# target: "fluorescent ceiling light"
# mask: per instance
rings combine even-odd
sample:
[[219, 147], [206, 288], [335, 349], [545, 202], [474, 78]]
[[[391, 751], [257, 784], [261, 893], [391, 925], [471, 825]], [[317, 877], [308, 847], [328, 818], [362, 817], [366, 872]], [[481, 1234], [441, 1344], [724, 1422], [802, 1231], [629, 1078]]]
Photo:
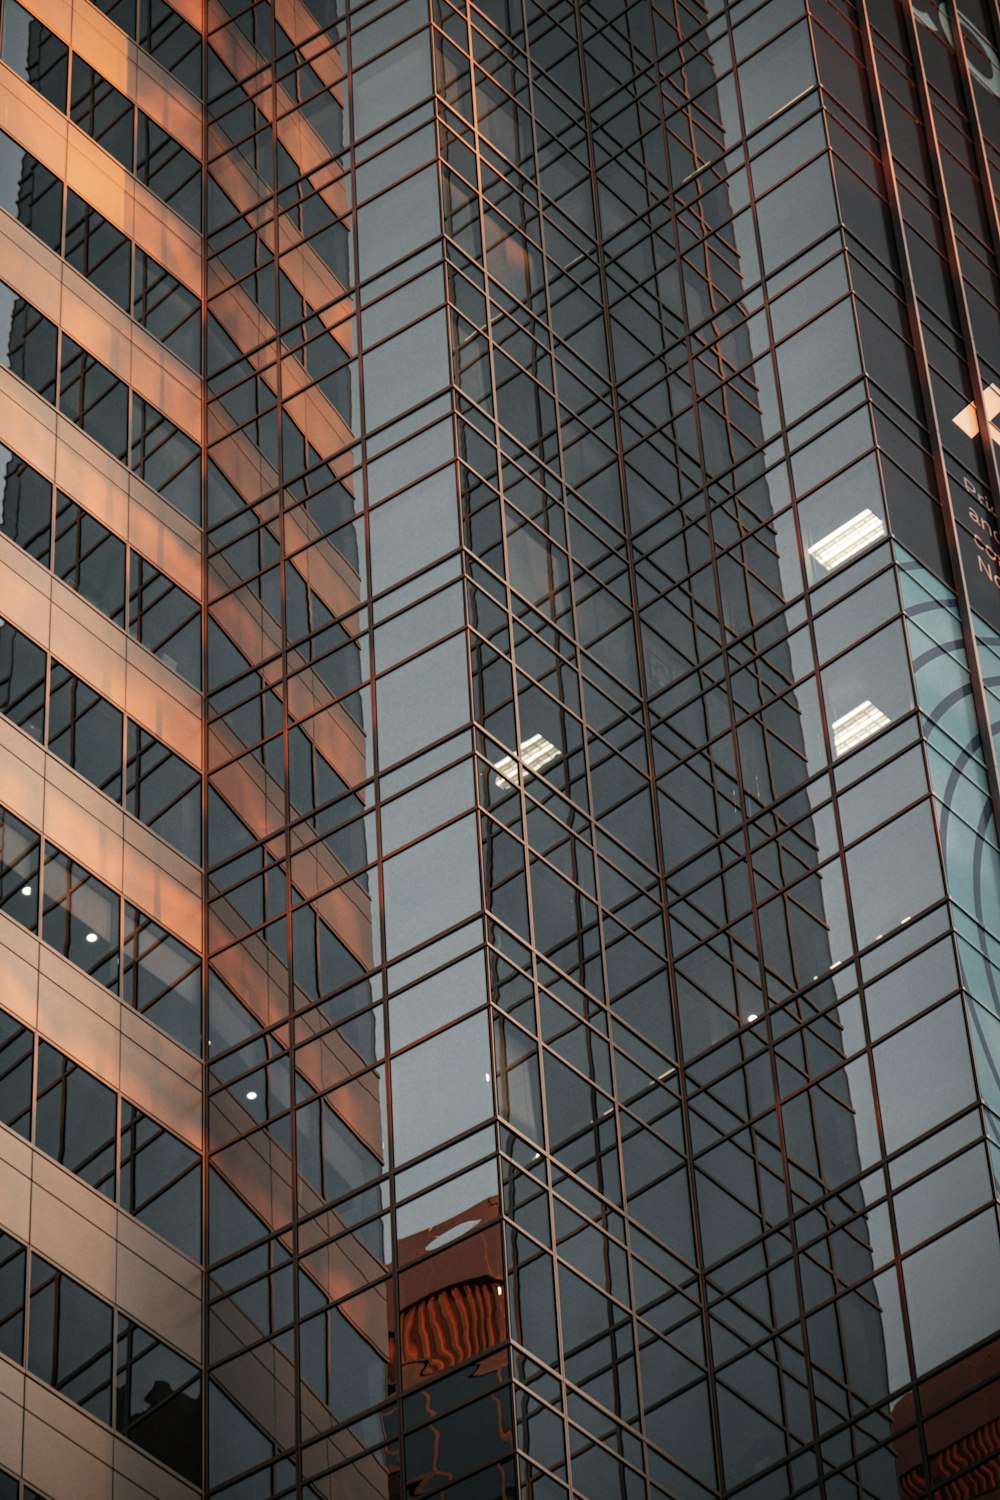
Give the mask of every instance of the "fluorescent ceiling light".
[[494, 784], [499, 790], [520, 785], [522, 766], [525, 774], [538, 772], [560, 756], [560, 750], [540, 734], [535, 734], [520, 745], [517, 758], [506, 756], [494, 764], [495, 775]]
[[866, 508], [817, 542], [808, 549], [809, 555], [827, 571], [832, 571], [886, 535], [886, 528], [882, 519]]
[[865, 700], [847, 714], [834, 721], [831, 726], [833, 734], [835, 755], [842, 756], [890, 723], [889, 718], [869, 700]]

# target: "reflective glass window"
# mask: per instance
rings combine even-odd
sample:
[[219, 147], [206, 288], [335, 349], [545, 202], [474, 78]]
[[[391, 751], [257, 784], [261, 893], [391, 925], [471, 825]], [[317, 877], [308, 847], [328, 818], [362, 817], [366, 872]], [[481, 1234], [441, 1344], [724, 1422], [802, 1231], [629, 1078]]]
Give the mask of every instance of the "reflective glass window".
[[131, 172], [133, 165], [133, 106], [130, 100], [77, 54], [73, 59], [70, 118]]
[[48, 480], [10, 450], [0, 445], [0, 529], [27, 552], [47, 566], [49, 562], [51, 523], [52, 486]]
[[26, 636], [9, 624], [0, 622], [0, 712], [39, 741], [43, 739], [45, 703], [45, 653]]
[[51, 248], [59, 253], [62, 245], [62, 182], [18, 142], [0, 130], [0, 206], [29, 229]]
[[199, 162], [164, 130], [140, 110], [138, 114], [138, 124], [135, 171], [140, 180], [195, 228], [199, 230], [201, 223], [201, 171]]
[[118, 1317], [116, 1374], [116, 1427], [129, 1439], [198, 1486], [201, 1478], [201, 1403], [199, 1369], [121, 1313]]
[[69, 60], [69, 49], [64, 42], [15, 0], [5, 0], [3, 16], [2, 59], [60, 111], [65, 112], [66, 106]]
[[132, 306], [132, 315], [177, 355], [195, 369], [201, 369], [201, 304], [199, 299], [138, 245], [135, 250], [135, 283]]
[[0, 1231], [0, 1352], [20, 1365], [24, 1355], [24, 1332], [26, 1253], [25, 1247], [10, 1235]]
[[136, 474], [192, 520], [200, 521], [201, 507], [200, 449], [187, 435], [179, 431], [162, 413], [138, 395], [133, 395], [133, 424], [131, 454], [131, 467]]
[[137, 25], [132, 33], [144, 49], [177, 80], [200, 97], [202, 88], [201, 75], [201, 39], [199, 33], [164, 0], [138, 0]]
[[0, 363], [22, 379], [47, 401], [54, 402], [56, 390], [57, 332], [55, 324], [5, 284], [0, 282]]
[[60, 410], [118, 459], [124, 461], [128, 451], [128, 387], [91, 354], [64, 335], [63, 339], [60, 378]]
[[117, 802], [121, 797], [123, 716], [95, 690], [57, 663], [52, 662], [49, 703], [48, 748]]
[[201, 1053], [201, 989], [200, 962], [196, 954], [130, 903], [125, 902], [122, 1000], [143, 1013], [196, 1056]]
[[124, 1209], [162, 1235], [195, 1260], [201, 1257], [201, 1188], [200, 1155], [134, 1105], [122, 1100], [120, 1204]]
[[34, 1038], [33, 1033], [6, 1012], [0, 1011], [0, 1120], [26, 1138], [30, 1138], [31, 1129], [32, 1087]]
[[28, 1368], [32, 1373], [105, 1422], [111, 1421], [113, 1374], [113, 1312], [110, 1306], [40, 1257], [33, 1254], [31, 1266], [30, 1317]]
[[35, 930], [37, 926], [40, 844], [38, 834], [5, 809], [0, 808], [0, 909], [25, 926]]
[[74, 501], [60, 491], [56, 497], [55, 536], [53, 567], [57, 576], [69, 584], [117, 624], [124, 624], [125, 566], [125, 544]]
[[125, 799], [126, 809], [197, 864], [201, 858], [201, 775], [187, 763], [141, 727], [128, 721]]
[[197, 688], [201, 686], [201, 613], [199, 603], [133, 550], [130, 561], [128, 629], [142, 644]]
[[119, 974], [119, 896], [80, 865], [51, 845], [47, 845], [44, 875], [44, 896], [42, 935], [46, 942], [111, 990], [117, 993]]
[[128, 311], [131, 256], [131, 242], [105, 218], [70, 189], [67, 195], [65, 256], [67, 261], [121, 307]]
[[96, 1078], [43, 1040], [39, 1046], [36, 1100], [35, 1145], [110, 1198], [115, 1198], [117, 1115], [117, 1095]]

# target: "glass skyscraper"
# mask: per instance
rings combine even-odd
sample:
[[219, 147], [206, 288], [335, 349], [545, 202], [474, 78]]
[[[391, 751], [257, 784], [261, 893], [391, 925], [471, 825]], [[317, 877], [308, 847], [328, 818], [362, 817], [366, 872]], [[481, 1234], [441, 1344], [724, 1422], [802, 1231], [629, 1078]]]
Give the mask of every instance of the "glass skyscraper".
[[0, 1500], [970, 1500], [1000, 1493], [1000, 19], [980, 0], [0, 0]]

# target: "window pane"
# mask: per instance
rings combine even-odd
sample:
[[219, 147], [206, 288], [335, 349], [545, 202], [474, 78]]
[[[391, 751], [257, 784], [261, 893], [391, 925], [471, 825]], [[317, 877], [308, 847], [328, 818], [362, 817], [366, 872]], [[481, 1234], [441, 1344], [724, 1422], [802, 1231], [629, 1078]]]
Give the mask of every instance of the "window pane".
[[111, 1307], [35, 1254], [31, 1265], [31, 1301], [28, 1367], [31, 1372], [107, 1423], [111, 1420], [113, 1313]]
[[146, 731], [130, 721], [128, 725], [128, 750], [125, 803], [126, 809], [194, 862], [201, 863], [201, 775]]
[[0, 909], [30, 929], [37, 930], [40, 839], [34, 831], [4, 809], [0, 808]]
[[143, 250], [136, 246], [133, 316], [175, 353], [195, 369], [201, 370], [201, 305], [199, 299]]
[[0, 130], [0, 205], [35, 234], [47, 245], [58, 253], [62, 247], [62, 182], [19, 143]]
[[98, 9], [104, 13], [130, 36], [134, 38], [136, 31], [136, 0], [95, 0]]
[[26, 636], [7, 623], [0, 622], [0, 712], [39, 741], [43, 739], [44, 719], [46, 654]]
[[5, 1012], [0, 1011], [0, 1120], [26, 1138], [30, 1138], [31, 1130], [32, 1078], [33, 1068], [33, 1033]]
[[120, 1205], [194, 1259], [201, 1258], [201, 1187], [200, 1156], [170, 1132], [128, 1102], [122, 1101]]
[[201, 174], [199, 162], [158, 125], [140, 110], [138, 116], [136, 174], [152, 191], [198, 230], [201, 224]]
[[131, 467], [136, 474], [191, 519], [201, 522], [201, 503], [200, 450], [194, 442], [179, 430], [154, 407], [139, 396], [134, 395]]
[[5, 0], [2, 48], [2, 59], [63, 113], [66, 108], [69, 51], [65, 43], [14, 0]]
[[133, 169], [133, 106], [130, 100], [111, 85], [106, 79], [76, 54], [73, 61], [70, 115], [72, 120], [90, 135], [129, 171]]
[[60, 490], [56, 498], [54, 571], [117, 624], [124, 624], [125, 560], [125, 544]]
[[125, 902], [123, 1001], [139, 1010], [195, 1055], [201, 1053], [201, 986], [200, 961], [195, 953], [144, 914]]
[[35, 1145], [111, 1198], [115, 1197], [115, 1146], [117, 1130], [117, 1096], [113, 1091], [43, 1040], [39, 1048]]
[[138, 640], [195, 687], [201, 686], [201, 619], [199, 603], [133, 550], [130, 561], [129, 629]]
[[31, 555], [48, 567], [50, 546], [52, 486], [48, 480], [8, 449], [0, 445], [0, 529]]
[[60, 410], [118, 459], [124, 462], [128, 449], [128, 388], [93, 356], [64, 335], [60, 376]]
[[26, 1248], [11, 1236], [0, 1231], [0, 1352], [19, 1364], [23, 1363], [24, 1345], [24, 1320], [26, 1257]]
[[201, 97], [201, 47], [199, 34], [163, 0], [139, 0], [138, 42], [176, 79], [197, 95]]
[[55, 325], [4, 283], [0, 283], [0, 363], [25, 381], [46, 400], [54, 403], [56, 390], [56, 369], [57, 331]]
[[129, 291], [131, 255], [131, 242], [99, 213], [70, 189], [67, 200], [65, 257], [67, 261], [127, 312], [130, 304]]
[[49, 844], [46, 849], [42, 935], [46, 942], [115, 993], [118, 989], [119, 965], [119, 896], [82, 867]]
[[116, 1426], [131, 1440], [197, 1485], [201, 1478], [201, 1404], [198, 1368], [124, 1316], [118, 1315]]
[[122, 784], [122, 749], [123, 715], [98, 693], [53, 660], [51, 672], [49, 704], [48, 748], [115, 801], [120, 801]]

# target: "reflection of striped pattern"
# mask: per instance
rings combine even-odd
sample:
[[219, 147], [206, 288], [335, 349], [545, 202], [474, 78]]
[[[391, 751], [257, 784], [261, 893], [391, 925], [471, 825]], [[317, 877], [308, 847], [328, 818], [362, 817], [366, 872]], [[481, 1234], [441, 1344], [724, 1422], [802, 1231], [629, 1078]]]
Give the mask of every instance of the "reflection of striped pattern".
[[980, 1500], [1000, 1494], [1000, 1416], [933, 1455], [930, 1461], [932, 1488], [928, 1490], [920, 1468], [911, 1469], [899, 1479], [901, 1500]]
[[400, 1318], [401, 1364], [422, 1364], [424, 1374], [431, 1375], [473, 1358], [505, 1338], [503, 1301], [493, 1280], [479, 1279], [445, 1288], [426, 1297], [403, 1311]]

